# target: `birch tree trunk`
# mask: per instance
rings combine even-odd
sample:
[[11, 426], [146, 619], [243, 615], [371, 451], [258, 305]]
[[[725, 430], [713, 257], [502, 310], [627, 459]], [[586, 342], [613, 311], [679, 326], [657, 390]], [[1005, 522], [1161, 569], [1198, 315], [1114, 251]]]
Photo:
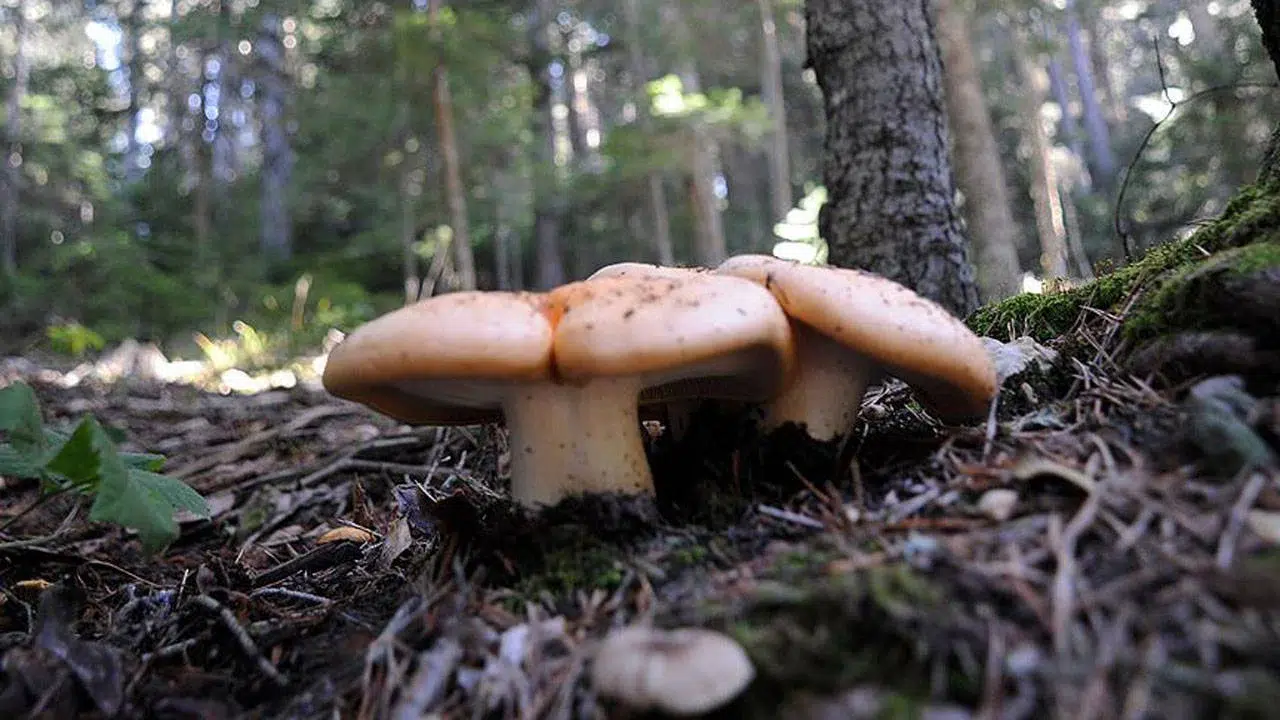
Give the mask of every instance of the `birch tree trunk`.
[[14, 30], [16, 38], [13, 60], [14, 77], [6, 98], [3, 134], [4, 139], [0, 164], [3, 168], [3, 183], [0, 188], [0, 264], [6, 277], [13, 277], [17, 271], [17, 218], [20, 201], [23, 122], [21, 107], [28, 88], [30, 66], [27, 51], [27, 0], [18, 0], [16, 6], [10, 8], [14, 21]]
[[977, 308], [978, 294], [954, 199], [941, 65], [927, 0], [806, 0], [809, 58], [824, 98], [826, 129], [823, 175], [829, 198], [819, 215], [819, 230], [829, 246], [829, 260], [834, 265], [866, 269], [904, 284], [961, 316]]
[[[630, 75], [634, 85], [632, 91], [637, 103], [637, 119], [643, 131], [651, 127], [648, 98], [645, 86], [649, 76], [645, 69], [644, 50], [641, 42], [639, 0], [624, 0], [624, 6]], [[657, 170], [649, 170], [646, 177], [649, 203], [653, 251], [659, 264], [672, 266], [675, 262], [674, 251], [671, 237], [669, 213], [665, 188], [662, 175]]]
[[761, 55], [762, 75], [762, 94], [773, 124], [768, 155], [770, 178], [770, 192], [773, 222], [783, 221], [793, 204], [790, 172], [790, 162], [786, 111], [781, 70], [781, 59], [773, 6], [771, 0], [757, 0], [761, 21], [762, 51]]
[[287, 260], [292, 256], [291, 220], [287, 195], [292, 173], [294, 157], [286, 126], [285, 110], [288, 102], [289, 85], [282, 34], [281, 17], [272, 13], [263, 15], [257, 48], [264, 68], [260, 80], [262, 91], [263, 158], [261, 171], [260, 246], [265, 256], [275, 262]]
[[[465, 190], [461, 172], [457, 140], [454, 128], [453, 108], [447, 66], [439, 57], [433, 73], [434, 79], [433, 96], [440, 151], [444, 162], [447, 202], [449, 210], [457, 287], [463, 290], [471, 290], [476, 288], [476, 274], [473, 250], [471, 242]], [[431, 0], [429, 7], [429, 16], [434, 34], [438, 34], [438, 16], [442, 0]]]
[[975, 57], [965, 14], [952, 0], [936, 0], [939, 45], [942, 55], [948, 114], [952, 133], [957, 183], [965, 196], [964, 212], [969, 238], [974, 248], [978, 286], [984, 303], [1017, 293], [1020, 289], [1021, 270], [1017, 252], [1017, 230], [1008, 197], [1008, 191]]

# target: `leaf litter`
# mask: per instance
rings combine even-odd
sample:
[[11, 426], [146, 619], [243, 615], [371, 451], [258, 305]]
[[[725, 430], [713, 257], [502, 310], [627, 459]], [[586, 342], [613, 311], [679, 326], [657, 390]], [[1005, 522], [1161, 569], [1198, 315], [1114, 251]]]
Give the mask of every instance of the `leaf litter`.
[[[713, 715], [724, 717], [1249, 717], [1266, 715], [1280, 695], [1280, 551], [1278, 543], [1280, 392], [1275, 379], [1191, 378], [1169, 383], [1129, 373], [1117, 359], [1116, 317], [1099, 313], [1075, 332], [1076, 352], [1040, 353], [1034, 363], [1016, 363], [989, 418], [972, 426], [942, 427], [892, 381], [869, 392], [858, 427], [845, 443], [818, 446], [786, 433], [755, 439], [750, 424], [710, 406], [699, 409], [680, 443], [650, 437], [659, 502], [607, 497], [573, 499], [533, 517], [504, 499], [507, 448], [497, 427], [409, 428], [328, 396], [312, 385], [237, 397], [155, 382], [54, 383], [52, 371], [28, 372], [51, 425], [90, 413], [122, 437], [122, 452], [166, 454], [164, 473], [181, 477], [207, 498], [210, 518], [179, 517], [180, 538], [160, 556], [145, 555], [135, 533], [86, 518], [75, 497], [57, 497], [24, 515], [0, 537], [0, 713], [7, 717], [195, 716], [215, 718], [624, 717], [619, 708], [596, 696], [589, 671], [596, 648], [610, 631], [638, 624], [716, 629], [740, 643], [756, 668], [747, 691]], [[0, 523], [35, 503], [35, 483], [6, 477], [0, 495]]]

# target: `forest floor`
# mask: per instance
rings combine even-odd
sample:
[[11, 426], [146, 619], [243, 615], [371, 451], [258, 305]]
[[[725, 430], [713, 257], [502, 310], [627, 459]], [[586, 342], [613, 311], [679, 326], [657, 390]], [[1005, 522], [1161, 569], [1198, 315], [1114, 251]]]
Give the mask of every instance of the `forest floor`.
[[[678, 446], [653, 441], [659, 503], [601, 498], [567, 502], [534, 518], [514, 510], [503, 496], [504, 440], [499, 428], [407, 428], [305, 385], [253, 395], [222, 395], [176, 384], [60, 382], [58, 373], [0, 368], [0, 384], [22, 378], [34, 387], [50, 424], [89, 413], [126, 433], [125, 449], [166, 454], [166, 470], [206, 495], [213, 518], [183, 522], [181, 538], [160, 556], [147, 556], [129, 531], [68, 516], [83, 501], [62, 496], [42, 504], [0, 534], [0, 717], [147, 717], [160, 718], [619, 717], [591, 688], [588, 670], [597, 641], [612, 628], [638, 622], [716, 628], [740, 642], [756, 666], [756, 680], [720, 717], [1262, 717], [1280, 700], [1280, 554], [1274, 553], [1280, 509], [1276, 455], [1247, 451], [1280, 440], [1280, 392], [1218, 380], [1156, 388], [1110, 361], [1116, 318], [1099, 315], [1072, 339], [1094, 350], [1007, 381], [999, 408], [985, 423], [947, 428], [927, 416], [899, 384], [872, 388], [852, 440], [842, 448], [814, 447], [784, 433], [764, 441], [708, 411]], [[35, 484], [0, 478], [0, 523], [36, 502]], [[347, 539], [317, 542], [339, 526]]]

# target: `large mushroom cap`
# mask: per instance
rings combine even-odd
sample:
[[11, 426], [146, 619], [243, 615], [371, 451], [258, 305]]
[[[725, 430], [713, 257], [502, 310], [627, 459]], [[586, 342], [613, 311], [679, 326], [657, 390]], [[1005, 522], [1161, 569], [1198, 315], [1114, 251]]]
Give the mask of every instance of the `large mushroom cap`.
[[544, 295], [502, 292], [460, 292], [436, 296], [398, 309], [361, 326], [330, 352], [321, 381], [331, 394], [367, 405], [378, 411], [407, 422], [430, 424], [466, 424], [495, 421], [500, 418], [501, 393], [513, 382], [548, 379], [552, 373], [553, 327], [545, 311]]
[[790, 324], [774, 297], [758, 285], [732, 276], [672, 273], [668, 276], [642, 274], [599, 277], [557, 288], [549, 294], [550, 313], [557, 314], [554, 348], [555, 368], [560, 380], [571, 383], [605, 375], [633, 375], [641, 377], [641, 386], [649, 390], [645, 399], [684, 396], [698, 389], [722, 399], [763, 399], [775, 393], [785, 381], [793, 360]]
[[770, 288], [787, 315], [844, 346], [863, 355], [914, 387], [929, 408], [945, 419], [965, 419], [984, 414], [997, 389], [995, 368], [980, 339], [954, 316], [939, 305], [893, 281], [865, 271], [825, 266], [806, 265], [767, 256], [738, 256], [723, 263], [716, 271], [747, 278]]

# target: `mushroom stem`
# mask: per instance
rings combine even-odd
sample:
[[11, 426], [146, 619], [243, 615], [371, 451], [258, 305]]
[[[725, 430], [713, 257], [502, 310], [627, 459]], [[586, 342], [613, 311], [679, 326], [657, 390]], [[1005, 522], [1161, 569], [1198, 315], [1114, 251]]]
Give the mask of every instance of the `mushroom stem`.
[[809, 436], [819, 441], [829, 441], [849, 431], [858, 414], [862, 398], [875, 372], [875, 364], [867, 357], [851, 350], [800, 322], [793, 322], [797, 359], [792, 384], [767, 405], [762, 429], [773, 430], [790, 421], [804, 428]]
[[638, 408], [641, 381], [634, 377], [595, 379], [581, 385], [544, 383], [520, 388], [504, 404], [505, 419], [510, 435], [512, 499], [528, 506], [551, 505], [570, 495], [613, 492], [629, 494], [653, 493], [653, 480], [644, 450]]

